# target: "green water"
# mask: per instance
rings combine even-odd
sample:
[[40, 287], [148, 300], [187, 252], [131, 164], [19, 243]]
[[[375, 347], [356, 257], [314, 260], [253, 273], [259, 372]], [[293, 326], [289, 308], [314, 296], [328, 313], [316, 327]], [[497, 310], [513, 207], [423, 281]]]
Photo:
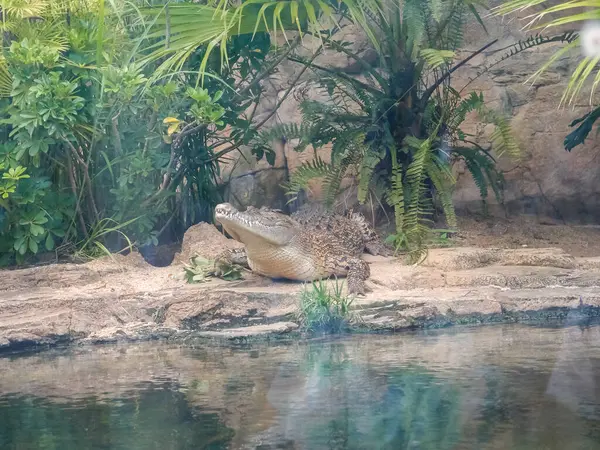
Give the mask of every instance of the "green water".
[[54, 350], [33, 355], [0, 358], [0, 449], [82, 450], [87, 449], [159, 450], [210, 449], [555, 449], [559, 450], [600, 449], [600, 326], [538, 327], [511, 325], [374, 336], [360, 336], [303, 343], [252, 346], [243, 348], [177, 346], [153, 343]]

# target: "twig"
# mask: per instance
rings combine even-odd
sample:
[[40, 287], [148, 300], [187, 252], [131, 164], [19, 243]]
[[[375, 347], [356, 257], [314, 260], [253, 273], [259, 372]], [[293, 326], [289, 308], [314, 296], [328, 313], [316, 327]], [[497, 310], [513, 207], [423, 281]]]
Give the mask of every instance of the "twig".
[[485, 149], [480, 145], [473, 141], [465, 139], [463, 139], [463, 142], [471, 144], [475, 146], [481, 151], [485, 153], [494, 163], [496, 163], [496, 159], [492, 156], [490, 152]]
[[363, 89], [369, 91], [373, 93], [381, 94], [381, 91], [374, 87], [360, 81], [344, 73], [337, 70], [324, 67], [316, 64], [308, 63], [302, 59], [293, 57], [287, 58], [291, 61], [299, 63], [314, 69], [320, 70], [324, 72], [332, 74], [340, 78], [357, 85]]
[[464, 65], [476, 56], [481, 53], [494, 44], [499, 40], [495, 38], [493, 41], [485, 45], [471, 55], [465, 59], [461, 61], [449, 70], [424, 92], [422, 97], [420, 101], [422, 106], [424, 107], [433, 93], [451, 74]]
[[168, 227], [171, 223], [177, 213], [179, 209], [179, 206], [177, 206], [167, 221], [159, 231], [156, 237], [158, 239]]
[[239, 91], [238, 95], [243, 96], [253, 87], [263, 79], [270, 75], [273, 69], [276, 67], [297, 47], [301, 40], [299, 36], [298, 36], [285, 52], [270, 65], [262, 72], [258, 74], [254, 80], [240, 91]]
[[166, 168], [166, 172], [163, 177], [163, 182], [162, 182], [158, 192], [150, 198], [153, 199], [160, 194], [169, 187], [172, 178], [170, 172], [175, 162], [176, 157], [176, 153], [182, 144], [183, 138], [189, 135], [200, 131], [205, 128], [207, 128], [205, 124], [194, 126], [195, 122], [186, 125], [180, 133], [177, 133], [172, 143], [171, 148], [170, 160]]
[[120, 112], [112, 118], [111, 122], [112, 126], [112, 130], [114, 142], [115, 149], [116, 149], [118, 154], [122, 155], [123, 153], [122, 145], [119, 132], [118, 129], [118, 119], [120, 115]]
[[70, 141], [63, 135], [63, 138], [71, 150], [77, 161], [77, 162], [83, 166], [84, 182], [87, 185], [88, 195], [92, 209], [92, 211], [95, 217], [96, 221], [100, 221], [100, 217], [95, 203], [93, 192], [91, 180], [89, 176], [88, 165], [81, 157], [77, 150]]
[[[322, 47], [320, 47], [313, 55], [308, 64], [305, 64], [303, 68], [295, 78], [288, 89], [269, 114], [253, 128], [258, 129], [265, 125], [277, 112], [279, 108], [291, 93], [296, 84], [312, 63], [322, 51]], [[202, 162], [208, 163], [216, 161], [222, 156], [240, 147], [244, 143], [240, 142], [218, 152], [214, 156]]]
[[[155, 126], [157, 121], [157, 113], [155, 110], [152, 115], [150, 119], [150, 122], [148, 128], [148, 134], [150, 134]], [[148, 135], [145, 139], [144, 147], [142, 153], [144, 157], [148, 149], [149, 143], [152, 138]]]
[[86, 238], [90, 238], [89, 237], [86, 226], [85, 225], [85, 221], [82, 214], [80, 206], [80, 198], [77, 194], [77, 189], [74, 174], [74, 168], [71, 161], [71, 158], [67, 157], [67, 166], [68, 174], [71, 186], [73, 193], [76, 198], [76, 204], [75, 206], [76, 214], [79, 220], [82, 232]]

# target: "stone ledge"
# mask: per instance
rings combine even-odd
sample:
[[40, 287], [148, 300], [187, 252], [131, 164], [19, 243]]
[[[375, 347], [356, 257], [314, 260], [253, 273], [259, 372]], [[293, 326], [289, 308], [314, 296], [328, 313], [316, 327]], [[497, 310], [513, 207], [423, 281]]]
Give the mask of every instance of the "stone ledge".
[[[238, 283], [213, 280], [204, 284], [190, 285], [181, 280], [182, 267], [178, 264], [163, 268], [150, 267], [134, 254], [129, 256], [95, 261], [87, 264], [59, 265], [3, 272], [3, 283], [0, 289], [0, 350], [14, 350], [67, 343], [92, 343], [162, 339], [185, 341], [193, 338], [231, 340], [283, 335], [298, 329], [293, 317], [302, 283], [276, 282], [249, 274]], [[388, 331], [469, 323], [508, 322], [538, 320], [560, 320], [573, 317], [594, 317], [600, 315], [600, 274], [594, 258], [574, 258], [558, 249], [520, 249], [514, 250], [456, 248], [431, 250], [425, 265], [407, 266], [394, 259], [365, 257], [371, 264], [370, 293], [355, 300], [354, 307], [363, 319], [358, 328], [367, 331]]]

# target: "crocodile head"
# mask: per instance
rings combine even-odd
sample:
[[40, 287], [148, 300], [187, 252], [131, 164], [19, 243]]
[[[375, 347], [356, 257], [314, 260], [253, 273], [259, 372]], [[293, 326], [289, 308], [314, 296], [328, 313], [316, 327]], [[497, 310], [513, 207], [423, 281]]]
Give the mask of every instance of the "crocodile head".
[[250, 206], [243, 212], [238, 210], [229, 203], [223, 203], [216, 206], [215, 211], [215, 219], [222, 224], [223, 228], [236, 240], [246, 245], [251, 245], [269, 244], [279, 246], [286, 245], [298, 232], [298, 224], [288, 216], [278, 211], [264, 207], [260, 209]]

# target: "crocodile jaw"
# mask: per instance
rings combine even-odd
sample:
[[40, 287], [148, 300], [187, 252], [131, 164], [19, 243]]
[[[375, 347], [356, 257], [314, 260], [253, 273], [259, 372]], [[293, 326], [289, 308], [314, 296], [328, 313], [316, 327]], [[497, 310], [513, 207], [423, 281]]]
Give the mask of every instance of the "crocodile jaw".
[[239, 211], [235, 207], [228, 203], [223, 203], [216, 206], [215, 211], [215, 219], [222, 224], [223, 228], [236, 240], [250, 247], [256, 247], [262, 244], [266, 245], [285, 246], [297, 233], [297, 229], [293, 221], [287, 216], [271, 210], [260, 210], [256, 208], [250, 207], [244, 212]]

